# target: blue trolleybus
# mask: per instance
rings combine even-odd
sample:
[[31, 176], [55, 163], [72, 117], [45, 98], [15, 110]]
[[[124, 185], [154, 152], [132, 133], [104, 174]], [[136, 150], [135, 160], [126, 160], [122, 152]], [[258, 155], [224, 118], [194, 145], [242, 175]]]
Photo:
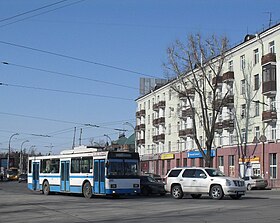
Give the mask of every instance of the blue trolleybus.
[[84, 146], [80, 146], [73, 149], [62, 151], [59, 155], [39, 156], [29, 157], [28, 170], [28, 188], [31, 190], [40, 191], [44, 194], [47, 195], [52, 192], [73, 193], [79, 193], [84, 195], [84, 197], [89, 198], [93, 195], [111, 195], [134, 194], [140, 193], [139, 164], [139, 154], [132, 152], [106, 151], [98, 151], [97, 149]]

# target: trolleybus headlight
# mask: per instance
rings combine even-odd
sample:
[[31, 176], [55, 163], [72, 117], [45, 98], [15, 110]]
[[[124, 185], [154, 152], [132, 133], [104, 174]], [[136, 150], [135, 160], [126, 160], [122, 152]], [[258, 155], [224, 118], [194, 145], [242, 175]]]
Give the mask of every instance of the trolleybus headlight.
[[139, 184], [133, 184], [134, 189], [135, 188], [139, 188]]
[[110, 184], [111, 188], [117, 188], [117, 184], [111, 184], [111, 186]]

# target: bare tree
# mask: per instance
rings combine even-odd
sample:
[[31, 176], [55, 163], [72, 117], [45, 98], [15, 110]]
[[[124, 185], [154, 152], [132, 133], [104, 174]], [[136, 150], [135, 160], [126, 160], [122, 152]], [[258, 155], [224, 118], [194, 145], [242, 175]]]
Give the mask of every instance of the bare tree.
[[[222, 92], [222, 81], [224, 64], [228, 56], [228, 40], [225, 36], [219, 38], [214, 35], [204, 40], [199, 33], [188, 37], [186, 45], [182, 41], [177, 41], [167, 50], [168, 58], [168, 63], [163, 65], [167, 74], [168, 75], [176, 78], [172, 83], [171, 87], [175, 92], [179, 94], [179, 98], [183, 97], [186, 99], [188, 108], [191, 113], [192, 132], [188, 136], [192, 138], [197, 146], [203, 157], [205, 162], [205, 166], [209, 167], [212, 165], [211, 158], [211, 151], [215, 137], [215, 130], [217, 126], [216, 122], [219, 115], [221, 115], [223, 105], [226, 101], [229, 90]], [[201, 128], [206, 141], [203, 142], [199, 139]]]
[[[247, 154], [248, 138], [248, 133], [251, 131], [254, 124], [253, 120], [256, 114], [256, 109], [252, 109], [254, 102], [257, 107], [260, 102], [255, 100], [257, 94], [259, 90], [259, 82], [258, 85], [254, 87], [254, 83], [252, 75], [253, 71], [253, 66], [251, 62], [246, 63], [244, 62], [244, 67], [242, 67], [242, 76], [240, 92], [237, 90], [239, 89], [236, 85], [236, 92], [239, 96], [235, 98], [237, 99], [240, 97], [240, 101], [236, 100], [236, 108], [242, 109], [239, 114], [236, 109], [232, 110], [235, 121], [235, 129], [237, 138], [238, 156], [242, 159], [242, 163], [244, 168], [243, 173], [246, 174], [246, 168], [244, 160], [250, 155]], [[239, 167], [239, 176], [241, 176], [241, 171]], [[255, 142], [259, 139], [254, 139]], [[237, 84], [239, 83], [234, 83]]]

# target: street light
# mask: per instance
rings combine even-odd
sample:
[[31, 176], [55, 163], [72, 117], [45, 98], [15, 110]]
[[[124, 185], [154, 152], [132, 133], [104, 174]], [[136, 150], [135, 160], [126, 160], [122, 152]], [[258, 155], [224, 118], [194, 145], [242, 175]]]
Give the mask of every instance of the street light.
[[9, 140], [8, 152], [7, 163], [7, 170], [9, 170], [10, 166], [10, 155], [11, 145], [10, 147], [12, 137], [17, 136], [15, 135], [19, 135], [19, 133], [16, 133], [12, 135], [11, 136]]
[[112, 145], [112, 139], [106, 134], [103, 135], [108, 138], [110, 141], [111, 147]]
[[23, 141], [21, 145], [20, 156], [20, 166], [19, 164], [20, 168], [20, 173], [22, 173], [23, 167], [23, 162], [22, 149], [24, 143], [29, 142], [29, 140], [24, 140], [26, 141]]
[[138, 150], [137, 146], [136, 133], [136, 129], [131, 123], [127, 122], [125, 122], [124, 125], [127, 125], [133, 128], [134, 134], [134, 146], [135, 148], [134, 149], [136, 153]]

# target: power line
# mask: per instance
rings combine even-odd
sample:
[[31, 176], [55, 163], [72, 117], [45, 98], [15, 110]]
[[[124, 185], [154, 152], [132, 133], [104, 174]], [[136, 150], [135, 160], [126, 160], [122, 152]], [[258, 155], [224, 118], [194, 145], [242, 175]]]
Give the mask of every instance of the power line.
[[[82, 123], [71, 121], [62, 120], [47, 118], [38, 116], [34, 116], [21, 114], [10, 113], [6, 112], [1, 112], [0, 110], [0, 115], [5, 115], [19, 117], [35, 119], [47, 121], [57, 122], [60, 123], [71, 124], [75, 126], [82, 127], [92, 127], [108, 129], [113, 130], [117, 130], [114, 128], [106, 127], [107, 124], [107, 126], [111, 124], [111, 123], [107, 123], [93, 124]], [[46, 135], [51, 135], [56, 133], [57, 132], [53, 132]], [[128, 121], [126, 120], [121, 120], [123, 121], [118, 121], [119, 123], [121, 122]], [[58, 132], [60, 131], [56, 131]], [[112, 123], [113, 124], [113, 121]]]
[[[57, 10], [65, 7], [79, 3], [83, 1], [86, 1], [84, 0], [80, 0], [72, 3], [68, 3], [70, 4], [65, 5], [49, 10], [39, 13], [38, 14], [23, 18], [24, 19], [20, 19], [6, 24], [0, 26], [0, 28], [16, 23], [22, 21], [38, 16], [44, 14], [49, 13], [49, 12]], [[56, 4], [63, 2], [63, 1], [61, 1]], [[68, 1], [69, 0], [64, 0], [64, 1]]]
[[28, 66], [23, 65], [15, 64], [9, 62], [3, 61], [4, 62], [0, 62], [5, 65], [9, 65], [18, 67], [33, 70], [48, 73], [55, 74], [57, 75], [69, 77], [83, 80], [96, 82], [110, 85], [127, 88], [139, 90], [139, 88], [137, 88], [130, 86], [119, 84], [114, 83], [100, 80], [88, 78], [87, 77], [83, 77], [71, 74], [54, 71], [46, 70], [47, 69], [36, 68]]
[[17, 44], [0, 40], [0, 43], [3, 44], [11, 46], [25, 49], [42, 53], [56, 56], [69, 59], [74, 60], [81, 62], [92, 64], [105, 67], [108, 68], [117, 70], [130, 73], [136, 74], [152, 78], [160, 78], [155, 76], [145, 74], [135, 71], [124, 68], [119, 67], [102, 63], [97, 62], [72, 56], [70, 56], [63, 54], [58, 53], [40, 49], [22, 45]]
[[36, 90], [49, 91], [54, 92], [65, 93], [79, 95], [89, 96], [98, 97], [106, 98], [115, 99], [123, 100], [134, 101], [134, 99], [118, 97], [102, 95], [88, 93], [78, 92], [70, 91], [55, 89], [46, 88], [36, 87], [21, 85], [11, 84], [0, 82], [0, 86], [16, 87], [19, 88], [32, 89]]
[[28, 11], [12, 16], [4, 19], [1, 19], [0, 22], [6, 21], [12, 19], [19, 17], [23, 15], [25, 15], [39, 10], [50, 7], [54, 5], [59, 4], [63, 2], [67, 1], [69, 0], [63, 0], [58, 2], [57, 2], [47, 5], [41, 7]]

